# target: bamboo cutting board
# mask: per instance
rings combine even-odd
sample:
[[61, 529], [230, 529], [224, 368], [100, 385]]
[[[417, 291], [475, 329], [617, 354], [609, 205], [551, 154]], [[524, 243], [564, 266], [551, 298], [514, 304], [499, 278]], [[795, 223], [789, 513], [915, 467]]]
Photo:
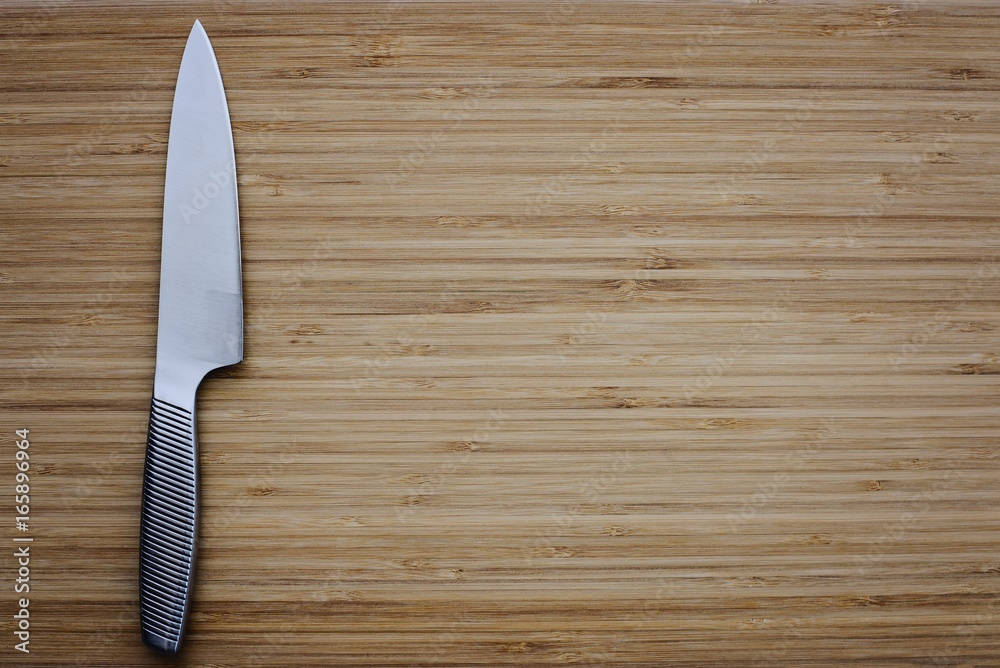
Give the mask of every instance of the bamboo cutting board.
[[[701, 666], [1000, 665], [1000, 604], [998, 223], [1000, 160], [1000, 7], [984, 2], [864, 4], [587, 2], [369, 2], [62, 3], [17, 1], [0, 8], [0, 391], [3, 395], [1, 664], [142, 666], [168, 664], [139, 645], [137, 551], [142, 458], [154, 360], [160, 224], [170, 104], [184, 40], [196, 17], [212, 37], [228, 92], [240, 175], [246, 314], [246, 361], [206, 381], [199, 397], [204, 520], [194, 610], [181, 666], [669, 665]], [[30, 655], [15, 651], [15, 538], [30, 536]], [[14, 528], [15, 429], [30, 428], [30, 530]]]

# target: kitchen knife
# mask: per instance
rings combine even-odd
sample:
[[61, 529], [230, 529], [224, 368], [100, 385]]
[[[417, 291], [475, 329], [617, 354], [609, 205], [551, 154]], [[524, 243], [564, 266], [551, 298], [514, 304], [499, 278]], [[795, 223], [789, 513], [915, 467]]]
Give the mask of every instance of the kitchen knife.
[[163, 218], [156, 363], [144, 470], [140, 538], [140, 613], [143, 642], [166, 655], [179, 651], [190, 606], [197, 544], [198, 506], [198, 464], [195, 410], [197, 388], [208, 371], [242, 361], [243, 343], [243, 307], [235, 158], [228, 108], [219, 68], [210, 42], [200, 22], [196, 21], [189, 35], [180, 66], [173, 103], [168, 145]]

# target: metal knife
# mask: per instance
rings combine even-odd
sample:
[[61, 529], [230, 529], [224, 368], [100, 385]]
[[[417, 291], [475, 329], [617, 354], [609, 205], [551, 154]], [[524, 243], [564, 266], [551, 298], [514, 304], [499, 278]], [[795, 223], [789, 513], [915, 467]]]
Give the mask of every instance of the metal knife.
[[243, 354], [243, 312], [240, 245], [234, 148], [227, 102], [220, 72], [210, 41], [200, 22], [196, 21], [188, 38], [180, 66], [173, 103], [168, 145], [163, 218], [156, 366], [145, 461], [140, 532], [140, 612], [143, 643], [164, 654], [174, 654], [180, 649], [190, 608], [197, 544], [199, 501], [196, 413], [196, 392], [204, 376], [213, 369], [241, 362]]

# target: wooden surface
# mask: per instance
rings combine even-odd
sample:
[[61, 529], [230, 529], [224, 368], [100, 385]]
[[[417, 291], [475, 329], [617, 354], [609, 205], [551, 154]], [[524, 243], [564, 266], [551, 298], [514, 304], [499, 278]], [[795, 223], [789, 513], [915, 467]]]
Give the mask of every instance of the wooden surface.
[[[0, 13], [0, 328], [2, 592], [0, 664], [9, 665], [161, 665], [138, 641], [137, 553], [141, 468], [154, 358], [160, 222], [169, 112], [177, 68], [192, 19], [200, 17], [214, 42], [230, 101], [240, 179], [246, 313], [245, 362], [205, 382], [200, 397], [204, 505], [196, 600], [183, 666], [665, 665], [705, 666], [1000, 665], [1000, 511], [998, 507], [998, 177], [1000, 173], [1000, 9], [990, 3], [802, 4], [567, 2], [555, 4], [223, 2], [196, 4], [6, 3]], [[31, 429], [31, 655], [13, 651], [14, 429]]]

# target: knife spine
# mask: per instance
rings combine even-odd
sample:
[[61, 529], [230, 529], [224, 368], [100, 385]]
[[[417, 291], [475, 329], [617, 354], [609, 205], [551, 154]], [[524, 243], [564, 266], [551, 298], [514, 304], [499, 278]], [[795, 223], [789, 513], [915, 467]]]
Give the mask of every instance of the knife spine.
[[166, 654], [174, 654], [180, 647], [189, 606], [197, 543], [198, 497], [198, 474], [195, 418], [193, 412], [154, 397], [151, 406], [144, 475], [140, 538], [140, 615], [144, 641], [152, 648]]

